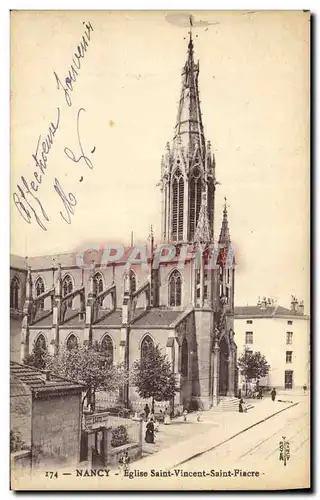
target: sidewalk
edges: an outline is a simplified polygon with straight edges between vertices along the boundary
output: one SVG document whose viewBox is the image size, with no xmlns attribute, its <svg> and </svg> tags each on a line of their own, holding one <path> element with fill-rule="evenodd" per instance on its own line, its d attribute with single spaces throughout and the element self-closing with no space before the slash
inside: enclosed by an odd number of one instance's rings
<svg viewBox="0 0 320 500">
<path fill-rule="evenodd" d="M 153 468 L 167 470 L 171 469 L 196 456 L 212 449 L 240 434 L 249 428 L 260 423 L 265 420 L 282 411 L 286 411 L 291 407 L 299 403 L 297 401 L 289 402 L 281 402 L 277 401 L 273 402 L 269 399 L 255 402 L 255 407 L 247 413 L 217 413 L 209 410 L 201 413 L 201 423 L 196 422 L 196 414 L 188 415 L 189 422 L 187 424 L 173 420 L 171 424 L 168 428 L 172 426 L 172 437 L 171 442 L 175 439 L 174 432 L 174 427 L 187 425 L 189 437 L 184 440 L 162 449 L 158 452 L 134 462 L 134 467 L 146 471 Z M 197 430 L 196 426 L 201 426 L 202 428 Z"/>
</svg>

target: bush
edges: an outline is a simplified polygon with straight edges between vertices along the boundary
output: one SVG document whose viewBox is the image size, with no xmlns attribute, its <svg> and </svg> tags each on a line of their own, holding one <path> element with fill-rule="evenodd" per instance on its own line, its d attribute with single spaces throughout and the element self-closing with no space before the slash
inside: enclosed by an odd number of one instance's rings
<svg viewBox="0 0 320 500">
<path fill-rule="evenodd" d="M 126 427 L 124 425 L 120 425 L 112 430 L 112 434 L 111 445 L 113 447 L 118 447 L 129 443 L 129 439 Z"/>
</svg>

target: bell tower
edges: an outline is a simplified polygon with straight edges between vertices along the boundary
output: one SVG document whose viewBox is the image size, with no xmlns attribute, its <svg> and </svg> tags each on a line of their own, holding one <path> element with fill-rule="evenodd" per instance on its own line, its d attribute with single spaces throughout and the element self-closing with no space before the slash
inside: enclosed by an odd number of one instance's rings
<svg viewBox="0 0 320 500">
<path fill-rule="evenodd" d="M 182 71 L 182 83 L 176 123 L 172 143 L 167 143 L 165 154 L 162 158 L 161 165 L 162 221 L 162 232 L 161 237 L 164 242 L 181 243 L 194 242 L 200 215 L 208 220 L 211 239 L 213 241 L 215 181 L 215 161 L 210 142 L 206 142 L 203 127 L 198 85 L 199 69 L 199 62 L 194 62 L 194 46 L 190 27 L 187 59 Z M 205 206 L 202 205 L 205 199 Z"/>
</svg>

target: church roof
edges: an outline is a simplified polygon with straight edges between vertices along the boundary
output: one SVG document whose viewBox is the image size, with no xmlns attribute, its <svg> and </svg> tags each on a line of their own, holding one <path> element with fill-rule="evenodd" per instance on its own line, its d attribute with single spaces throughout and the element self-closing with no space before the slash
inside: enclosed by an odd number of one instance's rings
<svg viewBox="0 0 320 500">
<path fill-rule="evenodd" d="M 26 259 L 22 257 L 17 255 L 11 254 L 10 257 L 10 267 L 22 270 L 26 272 L 27 270 L 27 268 Z"/>
<path fill-rule="evenodd" d="M 181 311 L 177 311 L 157 309 L 150 309 L 142 316 L 136 320 L 133 324 L 135 326 L 141 326 L 145 327 L 152 326 L 169 326 L 181 315 Z"/>
<path fill-rule="evenodd" d="M 239 306 L 234 308 L 234 315 L 235 319 L 241 317 L 247 318 L 262 317 L 296 317 L 305 318 L 307 316 L 298 311 L 294 311 L 290 309 L 280 306 L 270 306 L 268 305 L 265 309 L 261 309 L 261 306 L 256 305 L 254 306 Z"/>
<path fill-rule="evenodd" d="M 37 397 L 38 395 L 46 393 L 60 393 L 66 391 L 81 392 L 85 389 L 81 384 L 51 375 L 47 378 L 47 372 L 25 365 L 14 362 L 10 362 L 10 380 L 11 396 L 13 397 L 17 396 L 17 390 L 21 392 L 21 383 L 23 383 L 25 395 L 32 393 Z"/>
</svg>

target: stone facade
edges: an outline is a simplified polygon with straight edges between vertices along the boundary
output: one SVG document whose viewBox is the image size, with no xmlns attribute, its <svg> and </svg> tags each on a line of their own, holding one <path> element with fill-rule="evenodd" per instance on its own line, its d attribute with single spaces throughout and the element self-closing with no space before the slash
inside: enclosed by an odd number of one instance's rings
<svg viewBox="0 0 320 500">
<path fill-rule="evenodd" d="M 19 280 L 19 297 L 22 314 L 21 341 L 21 358 L 25 357 L 40 340 L 53 355 L 58 345 L 67 345 L 71 342 L 83 343 L 104 342 L 111 354 L 114 363 L 124 363 L 129 370 L 134 361 L 143 355 L 145 342 L 156 344 L 168 355 L 180 389 L 175 398 L 175 405 L 189 406 L 193 398 L 205 408 L 218 404 L 220 395 L 231 395 L 235 394 L 236 352 L 233 329 L 235 263 L 230 253 L 232 246 L 228 227 L 227 208 L 225 203 L 218 245 L 214 243 L 215 160 L 210 143 L 205 141 L 198 89 L 199 63 L 195 63 L 193 42 L 190 35 L 187 60 L 182 71 L 182 87 L 176 126 L 172 143 L 167 145 L 161 165 L 162 217 L 161 243 L 155 245 L 152 233 L 146 248 L 147 262 L 128 265 L 131 248 L 126 249 L 121 259 L 107 264 L 102 260 L 104 249 L 88 250 L 81 254 L 67 254 L 30 258 L 18 269 L 12 269 L 11 288 L 14 280 Z M 142 405 L 133 387 L 125 387 L 124 404 Z M 161 258 L 159 265 L 154 266 L 165 244 L 173 246 L 175 256 L 168 260 Z"/>
</svg>

